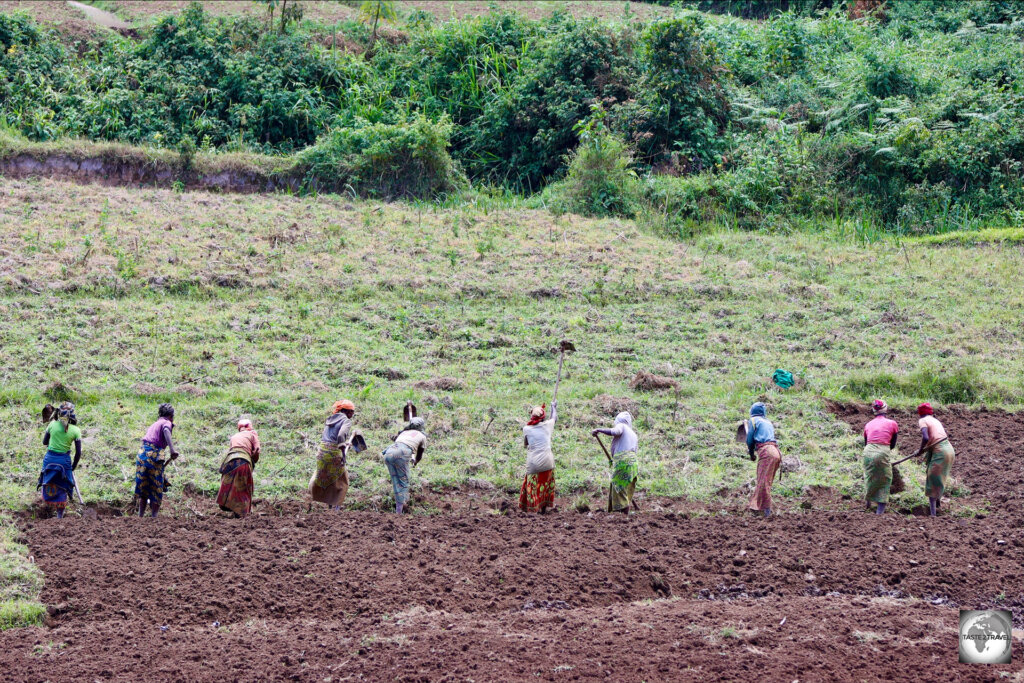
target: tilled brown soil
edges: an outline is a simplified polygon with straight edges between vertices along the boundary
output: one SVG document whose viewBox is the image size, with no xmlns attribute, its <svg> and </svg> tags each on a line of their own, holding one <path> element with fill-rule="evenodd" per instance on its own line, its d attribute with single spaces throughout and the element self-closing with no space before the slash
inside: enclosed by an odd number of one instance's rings
<svg viewBox="0 0 1024 683">
<path fill-rule="evenodd" d="M 1012 606 L 1019 629 L 1024 610 L 1024 518 L 1015 466 L 997 440 L 981 441 L 987 456 L 976 452 L 967 429 L 946 417 L 958 454 L 958 473 L 972 489 L 972 503 L 981 503 L 982 487 L 996 496 L 987 515 L 965 518 L 878 517 L 841 506 L 822 510 L 820 495 L 811 510 L 791 512 L 769 520 L 726 514 L 647 513 L 630 517 L 569 512 L 539 516 L 481 510 L 474 514 L 399 517 L 372 512 L 304 513 L 299 506 L 282 507 L 283 515 L 234 520 L 213 516 L 24 520 L 24 535 L 47 579 L 43 598 L 52 611 L 48 626 L 0 633 L 0 670 L 5 681 L 422 680 L 803 681 L 1023 681 L 1020 662 L 1002 667 L 957 664 L 957 607 Z M 1018 418 L 995 412 L 981 418 L 1013 422 Z M 1007 425 L 1005 447 L 1011 450 L 1013 433 Z M 992 470 L 984 464 L 998 459 L 1005 464 Z"/>
</svg>

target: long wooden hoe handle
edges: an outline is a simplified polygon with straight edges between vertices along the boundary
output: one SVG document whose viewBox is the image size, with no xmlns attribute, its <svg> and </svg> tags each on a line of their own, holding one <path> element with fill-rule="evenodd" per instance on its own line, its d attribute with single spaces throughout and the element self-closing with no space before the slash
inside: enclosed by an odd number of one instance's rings
<svg viewBox="0 0 1024 683">
<path fill-rule="evenodd" d="M 560 353 L 559 362 L 558 372 L 556 380 L 553 397 L 552 404 L 553 406 L 557 398 L 558 390 L 565 352 L 563 349 Z"/>
<path fill-rule="evenodd" d="M 610 465 L 613 463 L 612 459 L 609 452 L 598 434 L 593 435 L 600 445 L 606 456 Z"/>
<path fill-rule="evenodd" d="M 893 463 L 892 462 L 892 466 L 898 465 L 919 455 L 920 454 L 920 450 L 911 455 L 901 459 Z"/>
</svg>

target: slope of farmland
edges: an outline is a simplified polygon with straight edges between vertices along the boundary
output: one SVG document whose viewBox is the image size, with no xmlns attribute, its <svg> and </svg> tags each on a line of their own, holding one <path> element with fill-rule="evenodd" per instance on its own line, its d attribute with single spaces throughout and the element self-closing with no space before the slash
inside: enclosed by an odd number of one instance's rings
<svg viewBox="0 0 1024 683">
<path fill-rule="evenodd" d="M 894 667 L 906 671 L 900 680 L 929 681 L 955 666 L 957 608 L 998 606 L 1022 610 L 1024 597 L 1015 581 L 1024 556 L 1020 505 L 975 519 L 878 517 L 858 511 L 809 511 L 768 520 L 650 513 L 628 517 L 565 512 L 540 517 L 514 513 L 391 517 L 372 512 L 305 513 L 290 506 L 244 521 L 212 517 L 208 503 L 202 510 L 160 520 L 105 517 L 94 520 L 24 520 L 24 530 L 37 562 L 49 577 L 42 597 L 51 608 L 46 627 L 0 633 L 1 663 L 15 680 L 77 680 L 98 674 L 107 680 L 131 680 L 143 669 L 148 680 L 213 680 L 258 674 L 262 680 L 322 680 L 345 676 L 368 680 L 662 680 L 753 680 L 768 671 L 777 680 L 882 680 Z M 957 681 L 990 681 L 1020 668 L 959 667 Z"/>
<path fill-rule="evenodd" d="M 1017 574 L 1024 558 L 1018 414 L 1021 338 L 1012 333 L 1021 309 L 1019 246 L 854 244 L 847 235 L 717 232 L 684 244 L 655 237 L 628 221 L 594 221 L 490 202 L 442 207 L 353 202 L 341 197 L 232 196 L 6 179 L 0 182 L 0 381 L 0 501 L 20 513 L 18 533 L 46 609 L 45 625 L 0 632 L 0 665 L 12 681 L 149 680 L 362 680 L 820 680 L 943 680 L 956 664 L 955 620 L 960 607 L 1024 607 Z M 943 516 L 867 515 L 860 506 L 859 430 L 864 409 L 840 401 L 867 399 L 880 389 L 897 408 L 925 399 L 986 405 L 941 407 L 959 454 Z M 60 397 L 75 399 L 86 442 L 79 483 L 97 515 L 42 520 L 31 507 L 41 454 L 37 408 Z M 510 511 L 522 471 L 520 423 L 528 405 L 548 399 L 556 361 L 550 350 L 564 337 L 580 349 L 567 360 L 556 440 L 560 512 L 540 518 Z M 325 410 L 338 397 L 352 397 L 371 450 L 351 460 L 353 486 L 346 510 L 336 515 L 300 502 Z M 178 406 L 177 438 L 184 456 L 173 466 L 164 519 L 119 517 L 130 502 L 134 445 L 164 399 Z M 742 516 L 753 468 L 731 436 L 734 423 L 754 399 L 767 400 L 785 455 L 799 462 L 776 486 L 778 516 L 770 521 Z M 625 406 L 635 414 L 642 441 L 641 516 L 602 514 L 606 469 L 588 431 Z M 238 414 L 252 414 L 264 443 L 253 518 L 231 521 L 215 509 L 216 467 Z M 432 446 L 413 474 L 413 516 L 391 517 L 390 486 L 376 454 L 398 426 L 398 408 L 409 398 L 425 413 Z M 894 511 L 920 512 L 920 466 L 907 464 L 908 491 L 894 500 Z M 957 667 L 958 681 L 1015 680 L 1013 667 Z M 646 392 L 629 388 L 641 369 L 672 378 L 680 390 Z M 781 393 L 767 379 L 777 366 L 794 370 L 807 384 Z M 914 417 L 901 411 L 897 416 L 912 441 Z M 1 588 L 18 580 L 3 570 Z"/>
<path fill-rule="evenodd" d="M 980 401 L 1014 407 L 1020 401 L 1021 337 L 1015 333 L 1024 294 L 1013 283 L 1024 261 L 1017 246 L 895 248 L 887 242 L 857 247 L 838 234 L 831 243 L 816 235 L 769 236 L 722 232 L 685 244 L 654 238 L 627 221 L 595 221 L 487 204 L 450 209 L 349 202 L 338 197 L 294 198 L 120 190 L 47 181 L 0 183 L 0 307 L 7 323 L 0 332 L 3 350 L 0 448 L 5 454 L 2 499 L 9 504 L 31 501 L 40 457 L 37 413 L 43 402 L 67 395 L 76 401 L 86 441 L 80 483 L 92 500 L 123 501 L 131 496 L 132 461 L 139 438 L 162 400 L 175 402 L 182 453 L 173 475 L 176 485 L 215 492 L 217 463 L 239 413 L 252 414 L 266 447 L 256 484 L 258 496 L 289 495 L 305 485 L 325 411 L 338 397 L 351 397 L 359 407 L 356 421 L 372 449 L 353 462 L 353 487 L 365 506 L 387 507 L 390 490 L 383 466 L 374 458 L 398 424 L 400 405 L 412 398 L 426 414 L 433 447 L 414 477 L 416 486 L 457 486 L 476 478 L 516 491 L 522 465 L 519 424 L 529 405 L 549 400 L 556 360 L 550 350 L 562 338 L 572 339 L 581 351 L 567 360 L 556 443 L 561 492 L 600 496 L 604 458 L 587 432 L 622 406 L 632 407 L 642 439 L 643 492 L 709 500 L 721 489 L 739 492 L 754 474 L 743 447 L 731 442 L 733 424 L 756 398 L 768 401 L 784 453 L 802 465 L 777 487 L 784 500 L 814 485 L 854 494 L 859 488 L 859 447 L 849 427 L 835 419 L 819 396 L 871 398 L 879 382 L 907 380 L 889 403 Z M 672 377 L 680 391 L 633 392 L 629 380 L 641 369 Z M 793 370 L 808 381 L 802 389 L 779 393 L 767 379 L 777 366 Z M 921 500 L 917 483 L 904 495 L 908 510 Z M 924 371 L 940 377 L 927 386 L 908 381 Z"/>
</svg>

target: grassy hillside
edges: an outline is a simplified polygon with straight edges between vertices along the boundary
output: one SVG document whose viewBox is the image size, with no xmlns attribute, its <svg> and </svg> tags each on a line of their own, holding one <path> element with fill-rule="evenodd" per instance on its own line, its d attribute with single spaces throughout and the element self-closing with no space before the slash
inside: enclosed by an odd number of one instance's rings
<svg viewBox="0 0 1024 683">
<path fill-rule="evenodd" d="M 219 459 L 239 413 L 252 414 L 266 447 L 257 475 L 257 496 L 296 494 L 308 480 L 323 418 L 333 400 L 349 396 L 359 407 L 357 422 L 372 448 L 352 462 L 354 500 L 382 503 L 390 491 L 385 469 L 375 457 L 396 429 L 399 407 L 410 398 L 426 413 L 432 444 L 414 485 L 456 486 L 475 476 L 514 490 L 523 470 L 520 424 L 529 404 L 549 400 L 557 362 L 550 350 L 562 337 L 574 340 L 580 352 L 567 360 L 555 448 L 561 491 L 599 493 L 607 471 L 589 431 L 631 400 L 642 441 L 642 488 L 649 493 L 708 498 L 721 488 L 737 489 L 752 477 L 754 469 L 731 439 L 733 426 L 754 399 L 768 400 L 785 455 L 798 455 L 808 468 L 781 482 L 783 497 L 816 483 L 857 492 L 860 474 L 858 440 L 826 411 L 823 397 L 869 398 L 880 389 L 896 404 L 920 401 L 1021 404 L 1020 274 L 1024 257 L 1013 241 L 974 246 L 853 242 L 843 225 L 781 237 L 720 230 L 687 244 L 656 238 L 629 221 L 584 219 L 483 201 L 447 207 L 352 202 L 342 197 L 234 196 L 6 180 L 0 183 L 0 363 L 0 507 L 31 501 L 42 453 L 38 409 L 64 393 L 76 401 L 86 439 L 80 481 L 87 498 L 129 500 L 137 443 L 160 401 L 175 402 L 182 459 L 172 467 L 175 483 L 214 493 Z M 642 369 L 677 379 L 680 393 L 632 391 L 628 381 Z M 767 380 L 777 366 L 799 373 L 809 384 L 781 394 Z"/>
</svg>

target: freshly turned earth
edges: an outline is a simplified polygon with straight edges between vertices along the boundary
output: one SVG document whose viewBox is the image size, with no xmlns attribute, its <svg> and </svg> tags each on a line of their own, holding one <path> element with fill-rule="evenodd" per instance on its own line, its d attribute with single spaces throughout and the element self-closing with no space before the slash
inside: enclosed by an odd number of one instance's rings
<svg viewBox="0 0 1024 683">
<path fill-rule="evenodd" d="M 10 681 L 456 680 L 765 681 L 992 681 L 1021 676 L 1020 658 L 1006 667 L 957 664 L 957 609 L 1007 605 L 1019 630 L 1024 612 L 1024 497 L 1024 462 L 1016 447 L 1024 419 L 998 412 L 941 414 L 958 453 L 954 473 L 972 490 L 967 502 L 989 512 L 975 517 L 875 517 L 835 494 L 815 495 L 811 510 L 794 509 L 769 520 L 731 514 L 681 514 L 652 505 L 633 517 L 563 512 L 539 517 L 484 508 L 443 515 L 399 517 L 371 512 L 309 513 L 298 503 L 265 510 L 245 521 L 219 517 L 208 500 L 201 512 L 155 520 L 109 516 L 23 521 L 24 536 L 47 579 L 42 598 L 51 610 L 48 626 L 0 632 L 0 672 Z M 864 408 L 833 406 L 839 416 L 858 427 L 868 418 Z M 910 415 L 895 415 L 905 428 L 916 423 Z M 1022 650 L 1021 631 L 1015 630 L 1015 655 Z"/>
</svg>

